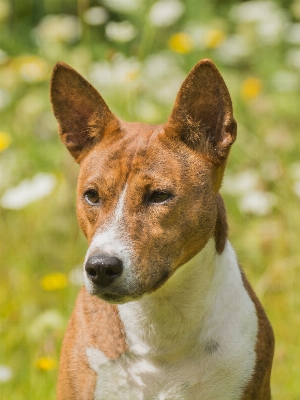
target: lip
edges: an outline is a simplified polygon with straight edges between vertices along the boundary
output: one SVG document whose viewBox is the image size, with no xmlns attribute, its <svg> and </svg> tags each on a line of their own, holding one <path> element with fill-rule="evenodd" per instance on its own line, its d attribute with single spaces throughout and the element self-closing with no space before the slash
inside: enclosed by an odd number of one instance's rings
<svg viewBox="0 0 300 400">
<path fill-rule="evenodd" d="M 133 296 L 124 296 L 116 294 L 108 293 L 99 293 L 95 294 L 98 298 L 107 302 L 111 304 L 123 304 L 128 302 L 137 300 L 142 297 L 141 295 Z"/>
<path fill-rule="evenodd" d="M 89 294 L 96 297 L 109 303 L 116 304 L 120 304 L 133 300 L 137 296 L 128 296 L 121 291 L 116 288 L 112 287 L 112 286 L 100 288 L 99 286 L 91 284 L 93 285 L 89 286 L 86 286 L 86 289 Z"/>
<path fill-rule="evenodd" d="M 100 295 L 102 296 L 97 295 L 97 297 L 103 300 L 104 300 L 109 303 L 114 304 L 121 304 L 125 303 L 131 300 L 127 300 L 126 302 L 125 298 L 116 295 L 108 294 Z"/>
</svg>

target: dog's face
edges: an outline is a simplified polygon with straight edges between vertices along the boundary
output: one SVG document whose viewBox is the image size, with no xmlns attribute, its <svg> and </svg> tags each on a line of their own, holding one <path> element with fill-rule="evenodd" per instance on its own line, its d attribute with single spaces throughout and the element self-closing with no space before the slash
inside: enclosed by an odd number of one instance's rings
<svg viewBox="0 0 300 400">
<path fill-rule="evenodd" d="M 157 289 L 171 276 L 174 270 L 194 256 L 205 244 L 212 235 L 216 220 L 216 208 L 212 169 L 207 167 L 205 161 L 196 155 L 186 146 L 169 138 L 163 127 L 145 126 L 138 124 L 120 124 L 121 129 L 115 140 L 108 143 L 104 140 L 94 147 L 81 163 L 77 202 L 79 223 L 90 243 L 86 260 L 96 255 L 106 255 L 118 258 L 123 264 L 123 273 L 106 287 L 92 284 L 86 279 L 88 291 L 99 293 L 104 299 L 117 301 L 121 298 L 132 298 Z"/>
<path fill-rule="evenodd" d="M 52 100 L 54 111 L 59 123 L 61 138 L 80 166 L 80 173 L 78 181 L 77 212 L 79 223 L 89 242 L 84 271 L 87 291 L 111 302 L 125 302 L 154 291 L 173 275 L 174 271 L 198 253 L 212 236 L 216 235 L 216 225 L 218 217 L 219 189 L 229 149 L 235 139 L 236 125 L 232 115 L 231 101 L 223 80 L 213 64 L 208 60 L 198 64 L 183 83 L 168 122 L 163 125 L 149 125 L 138 123 L 126 123 L 119 120 L 111 113 L 101 97 L 80 75 L 64 64 L 58 64 L 54 71 L 52 82 Z"/>
</svg>

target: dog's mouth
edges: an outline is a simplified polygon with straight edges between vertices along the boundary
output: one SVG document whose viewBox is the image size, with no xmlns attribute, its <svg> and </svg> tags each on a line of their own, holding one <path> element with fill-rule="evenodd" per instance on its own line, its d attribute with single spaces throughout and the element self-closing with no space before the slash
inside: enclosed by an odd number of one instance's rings
<svg viewBox="0 0 300 400">
<path fill-rule="evenodd" d="M 149 285 L 143 284 L 137 280 L 134 282 L 131 281 L 129 285 L 124 282 L 117 280 L 111 282 L 111 284 L 104 287 L 100 287 L 99 285 L 88 282 L 86 286 L 87 291 L 92 295 L 94 295 L 103 300 L 109 303 L 114 304 L 123 304 L 131 301 L 135 301 L 140 299 L 144 296 L 152 293 L 159 289 L 169 278 L 172 274 L 168 271 L 166 271 L 159 278 L 156 282 Z"/>
<path fill-rule="evenodd" d="M 144 295 L 130 296 L 124 296 L 116 294 L 108 293 L 102 293 L 100 294 L 96 294 L 96 296 L 105 301 L 111 304 L 123 304 L 132 301 L 139 300 Z"/>
</svg>

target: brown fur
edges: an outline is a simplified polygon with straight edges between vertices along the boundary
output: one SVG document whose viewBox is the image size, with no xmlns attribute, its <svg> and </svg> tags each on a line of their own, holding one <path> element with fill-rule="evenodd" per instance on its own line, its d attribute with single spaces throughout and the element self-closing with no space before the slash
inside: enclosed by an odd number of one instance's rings
<svg viewBox="0 0 300 400">
<path fill-rule="evenodd" d="M 216 244 L 216 249 L 219 254 L 223 252 L 226 242 L 228 230 L 228 228 L 226 216 L 226 212 L 223 200 L 221 196 L 219 196 L 221 195 L 217 196 L 217 218 L 214 236 Z"/>
<path fill-rule="evenodd" d="M 53 107 L 54 114 L 59 123 L 59 131 L 61 139 L 77 162 L 81 160 L 89 149 L 105 134 L 105 131 L 109 131 L 111 135 L 118 128 L 115 125 L 115 118 L 98 92 L 84 79 L 74 79 L 74 69 L 63 63 L 57 63 L 53 71 L 51 85 L 51 100 Z"/>
<path fill-rule="evenodd" d="M 109 358 L 113 360 L 116 359 L 127 350 L 127 346 L 122 325 L 119 318 L 117 309 L 115 305 L 109 304 L 94 296 L 89 295 L 84 288 L 80 292 L 76 304 L 75 309 L 69 322 L 63 343 L 62 350 L 63 357 L 61 359 L 57 392 L 58 399 L 78 399 L 87 400 L 92 398 L 95 382 L 95 374 L 89 367 L 86 354 L 86 348 L 91 347 L 98 348 Z M 81 331 L 75 327 L 89 327 Z"/>
<path fill-rule="evenodd" d="M 169 122 L 180 135 L 182 139 L 192 147 L 199 150 L 209 159 L 218 164 L 223 163 L 228 155 L 230 147 L 236 138 L 236 122 L 233 117 L 231 99 L 225 83 L 217 68 L 212 64 L 210 60 L 203 60 L 195 66 L 183 83 L 177 96 L 173 110 L 169 119 Z"/>
<path fill-rule="evenodd" d="M 134 279 L 129 286 L 119 286 L 117 282 L 101 292 L 96 286 L 94 294 L 112 303 L 131 300 L 156 290 L 180 267 L 201 251 L 211 237 L 215 238 L 216 250 L 219 254 L 223 252 L 227 237 L 227 224 L 224 204 L 219 192 L 230 148 L 236 137 L 236 123 L 233 117 L 231 99 L 224 81 L 211 60 L 203 60 L 196 65 L 181 86 L 168 122 L 162 125 L 152 125 L 119 121 L 111 112 L 98 92 L 72 68 L 59 62 L 52 73 L 51 96 L 54 113 L 58 121 L 61 139 L 80 166 L 77 194 L 77 213 L 80 226 L 90 243 L 99 228 L 103 229 L 110 224 L 118 199 L 126 186 L 123 215 L 118 223 L 119 236 L 125 233 L 131 244 Z M 62 350 L 58 389 L 58 400 L 92 399 L 95 382 L 95 375 L 88 365 L 86 351 L 89 346 L 98 348 L 109 358 L 114 360 L 127 350 L 126 337 L 118 314 L 117 307 L 89 294 L 83 289 L 79 296 L 65 336 Z M 246 387 L 241 400 L 270 400 L 270 375 L 273 352 L 273 341 L 272 330 L 261 306 L 245 278 L 244 284 L 256 307 L 259 323 L 259 330 L 256 347 L 257 362 L 253 377 Z M 156 190 L 169 191 L 172 196 L 169 201 L 159 207 L 149 204 L 146 197 Z M 97 191 L 101 200 L 98 205 L 90 206 L 83 195 L 90 189 Z"/>
<path fill-rule="evenodd" d="M 144 293 L 155 290 L 182 265 L 199 252 L 213 235 L 218 215 L 218 237 L 224 246 L 226 230 L 220 227 L 225 222 L 224 209 L 218 206 L 221 202 L 214 193 L 213 181 L 216 168 L 207 167 L 207 161 L 187 147 L 182 148 L 179 155 L 173 154 L 178 143 L 166 134 L 167 128 L 122 122 L 120 126 L 121 131 L 113 140 L 105 138 L 89 152 L 89 156 L 82 160 L 78 183 L 77 212 L 80 226 L 90 242 L 99 226 L 104 226 L 109 223 L 117 201 L 126 183 L 127 189 L 125 201 L 127 206 L 124 212 L 120 230 L 125 226 L 134 250 L 135 277 L 138 284 L 131 286 L 132 292 L 119 294 L 126 296 L 137 297 Z M 157 209 L 144 204 L 144 197 L 147 192 L 159 187 L 172 188 L 177 202 L 166 206 L 158 214 Z M 101 198 L 101 214 L 98 207 L 89 207 L 81 194 L 90 186 L 97 189 Z M 187 192 L 185 188 L 186 183 L 190 187 L 194 187 L 193 191 Z M 105 151 L 108 146 L 107 140 L 109 140 L 109 152 Z M 186 209 L 190 211 L 181 218 Z M 176 230 L 172 228 L 176 221 Z M 112 298 L 104 297 L 107 301 Z M 135 138 L 140 135 L 139 141 Z M 93 170 L 96 163 L 97 169 Z M 101 177 L 98 171 L 102 171 Z"/>
<path fill-rule="evenodd" d="M 257 297 L 244 274 L 242 270 L 242 276 L 244 285 L 250 297 L 255 305 L 258 318 L 258 333 L 256 345 L 256 351 L 257 357 L 255 370 L 252 379 L 245 388 L 244 394 L 241 400 L 271 400 L 270 383 L 270 379 L 274 350 L 274 336 L 272 328 L 264 311 Z"/>
</svg>

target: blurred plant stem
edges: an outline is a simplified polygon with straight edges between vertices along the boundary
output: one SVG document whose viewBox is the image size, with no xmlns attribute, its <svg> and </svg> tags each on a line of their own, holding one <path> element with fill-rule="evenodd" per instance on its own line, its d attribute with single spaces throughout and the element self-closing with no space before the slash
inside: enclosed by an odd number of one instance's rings
<svg viewBox="0 0 300 400">
<path fill-rule="evenodd" d="M 153 44 L 156 31 L 156 29 L 151 23 L 149 20 L 148 16 L 149 10 L 146 11 L 144 15 L 144 22 L 142 35 L 139 47 L 138 56 L 140 60 L 144 60 L 151 52 L 153 48 Z"/>
</svg>

